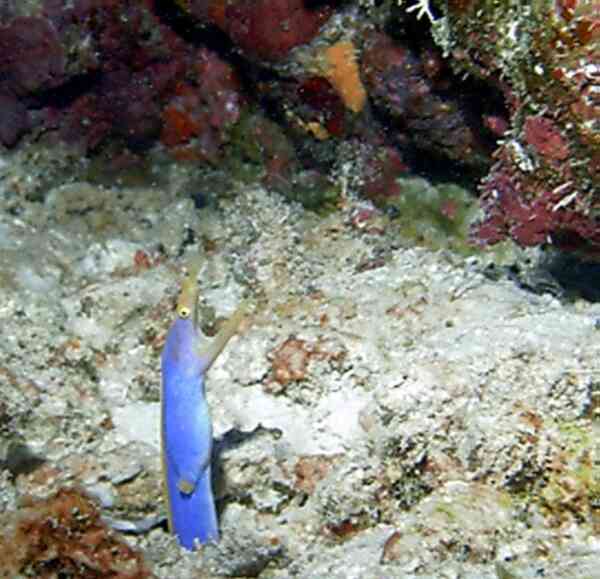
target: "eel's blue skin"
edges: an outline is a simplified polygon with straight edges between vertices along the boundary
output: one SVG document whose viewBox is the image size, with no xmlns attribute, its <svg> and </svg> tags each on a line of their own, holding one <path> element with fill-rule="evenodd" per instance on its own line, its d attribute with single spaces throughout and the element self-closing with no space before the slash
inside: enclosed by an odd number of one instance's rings
<svg viewBox="0 0 600 579">
<path fill-rule="evenodd" d="M 192 550 L 196 541 L 203 543 L 219 540 L 218 523 L 211 483 L 212 426 L 205 394 L 204 375 L 210 362 L 199 355 L 199 337 L 193 321 L 189 318 L 178 317 L 169 330 L 162 356 L 162 436 L 163 462 L 170 528 L 184 548 Z M 184 483 L 185 493 L 180 490 L 178 484 Z"/>
</svg>

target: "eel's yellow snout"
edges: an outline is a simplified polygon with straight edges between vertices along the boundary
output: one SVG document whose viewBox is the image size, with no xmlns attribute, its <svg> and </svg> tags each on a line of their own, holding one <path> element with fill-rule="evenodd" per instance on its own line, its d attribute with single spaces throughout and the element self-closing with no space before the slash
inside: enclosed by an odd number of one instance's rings
<svg viewBox="0 0 600 579">
<path fill-rule="evenodd" d="M 190 265 L 187 276 L 183 281 L 177 303 L 176 310 L 178 317 L 185 319 L 189 318 L 196 310 L 198 298 L 198 284 L 197 280 L 200 264 L 199 258 L 196 258 Z"/>
</svg>

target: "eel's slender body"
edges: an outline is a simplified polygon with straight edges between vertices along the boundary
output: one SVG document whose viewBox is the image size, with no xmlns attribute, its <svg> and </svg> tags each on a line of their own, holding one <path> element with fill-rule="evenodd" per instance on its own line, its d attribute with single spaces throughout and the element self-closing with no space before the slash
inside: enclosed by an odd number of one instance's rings
<svg viewBox="0 0 600 579">
<path fill-rule="evenodd" d="M 198 266 L 193 266 L 183 284 L 177 307 L 177 316 L 168 333 L 162 355 L 161 436 L 165 494 L 168 507 L 169 527 L 184 548 L 192 550 L 196 541 L 203 543 L 219 539 L 218 523 L 211 483 L 212 425 L 205 394 L 204 375 L 234 333 L 244 313 L 244 308 L 240 307 L 214 340 L 203 351 L 200 347 L 200 338 L 196 328 L 197 281 Z"/>
</svg>

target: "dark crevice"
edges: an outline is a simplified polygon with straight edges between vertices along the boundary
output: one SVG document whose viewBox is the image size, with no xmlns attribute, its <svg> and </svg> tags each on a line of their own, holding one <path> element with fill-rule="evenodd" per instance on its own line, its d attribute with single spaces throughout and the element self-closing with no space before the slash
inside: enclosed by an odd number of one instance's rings
<svg viewBox="0 0 600 579">
<path fill-rule="evenodd" d="M 80 97 L 89 93 L 101 83 L 102 73 L 97 71 L 91 73 L 79 75 L 71 78 L 64 83 L 57 87 L 46 91 L 34 99 L 33 108 L 40 108 L 49 106 L 55 108 L 62 109 L 67 107 Z"/>
<path fill-rule="evenodd" d="M 176 3 L 171 0 L 157 0 L 155 4 L 155 14 L 163 24 L 167 26 L 185 42 L 190 45 L 196 47 L 206 47 L 213 51 L 226 60 L 230 60 L 235 57 L 235 51 L 233 46 L 227 35 L 213 25 L 197 21 L 192 16 L 181 9 Z"/>
</svg>

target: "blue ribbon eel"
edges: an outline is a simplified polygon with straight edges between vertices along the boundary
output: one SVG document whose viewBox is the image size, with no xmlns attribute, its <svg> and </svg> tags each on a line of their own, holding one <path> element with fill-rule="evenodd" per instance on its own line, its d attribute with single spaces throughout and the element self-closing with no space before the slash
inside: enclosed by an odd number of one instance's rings
<svg viewBox="0 0 600 579">
<path fill-rule="evenodd" d="M 198 275 L 199 264 L 198 260 L 190 266 L 188 274 L 182 285 L 176 309 L 177 316 L 167 335 L 161 359 L 162 373 L 161 408 L 161 431 L 164 489 L 168 512 L 169 528 L 184 548 L 193 550 L 197 541 L 202 544 L 219 539 L 218 523 L 211 483 L 212 426 L 209 409 L 205 396 L 204 378 L 207 371 L 234 334 L 246 310 L 243 303 L 207 347 L 201 347 L 199 334 L 197 328 Z"/>
</svg>

